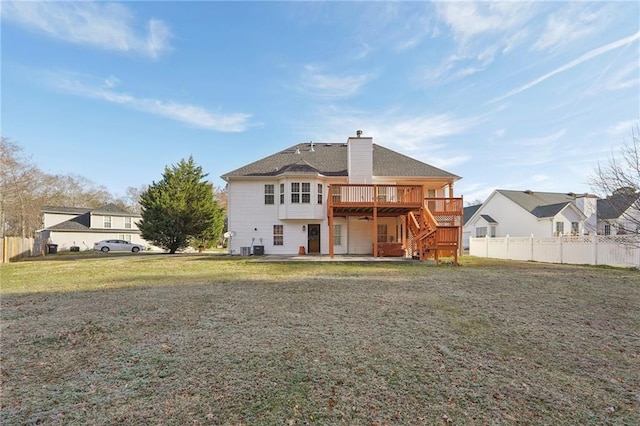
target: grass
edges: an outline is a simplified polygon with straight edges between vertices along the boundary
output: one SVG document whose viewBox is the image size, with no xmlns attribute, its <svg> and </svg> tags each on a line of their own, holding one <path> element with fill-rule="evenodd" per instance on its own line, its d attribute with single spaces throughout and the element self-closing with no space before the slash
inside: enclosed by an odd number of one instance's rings
<svg viewBox="0 0 640 426">
<path fill-rule="evenodd" d="M 640 272 L 631 270 L 484 260 L 464 257 L 461 267 L 376 263 L 253 263 L 244 258 L 196 255 L 99 255 L 59 256 L 1 266 L 2 372 L 1 418 L 3 424 L 368 424 L 640 424 Z"/>
</svg>

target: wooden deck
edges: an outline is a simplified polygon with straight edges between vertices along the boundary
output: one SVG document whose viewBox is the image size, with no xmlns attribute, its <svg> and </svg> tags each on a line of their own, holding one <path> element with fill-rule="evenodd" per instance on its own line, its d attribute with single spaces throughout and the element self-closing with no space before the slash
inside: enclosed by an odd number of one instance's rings
<svg viewBox="0 0 640 426">
<path fill-rule="evenodd" d="M 329 224 L 329 241 L 333 242 L 333 219 L 337 217 L 360 216 L 365 215 L 373 217 L 372 229 L 373 241 L 377 241 L 377 218 L 382 217 L 405 217 L 406 227 L 412 234 L 412 241 L 406 236 L 404 243 L 405 249 L 410 249 L 412 254 L 417 253 L 421 260 L 432 256 L 437 262 L 440 255 L 447 255 L 454 249 L 456 260 L 460 247 L 462 227 L 463 201 L 461 197 L 455 198 L 424 198 L 424 187 L 416 185 L 340 184 L 330 185 L 327 205 Z M 378 244 L 373 244 L 373 256 L 378 257 Z M 333 257 L 333 244 L 329 244 L 329 254 Z"/>
</svg>

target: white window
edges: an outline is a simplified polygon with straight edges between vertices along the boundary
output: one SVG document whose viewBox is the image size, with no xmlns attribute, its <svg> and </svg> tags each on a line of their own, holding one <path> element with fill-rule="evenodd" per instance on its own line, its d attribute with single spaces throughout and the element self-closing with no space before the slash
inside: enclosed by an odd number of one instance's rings
<svg viewBox="0 0 640 426">
<path fill-rule="evenodd" d="M 579 231 L 579 223 L 577 222 L 572 222 L 571 225 L 571 231 L 572 235 L 578 235 Z"/>
<path fill-rule="evenodd" d="M 265 184 L 264 187 L 264 200 L 265 204 L 274 204 L 274 185 L 272 184 Z"/>
<path fill-rule="evenodd" d="M 273 244 L 277 246 L 282 246 L 283 244 L 283 225 L 274 225 L 273 228 Z"/>
<path fill-rule="evenodd" d="M 476 230 L 476 237 L 481 238 L 483 238 L 487 236 L 487 227 L 477 227 Z"/>
<path fill-rule="evenodd" d="M 112 220 L 111 216 L 104 216 L 104 222 L 103 220 L 104 228 L 111 228 L 112 226 Z"/>
<path fill-rule="evenodd" d="M 130 243 L 131 241 L 131 235 L 129 234 L 121 234 L 117 237 L 120 239 L 126 241 Z"/>
<path fill-rule="evenodd" d="M 336 224 L 334 224 L 333 243 L 336 247 L 341 245 L 342 237 L 342 225 Z"/>
<path fill-rule="evenodd" d="M 378 233 L 377 242 L 387 242 L 388 240 L 387 225 L 385 224 L 378 224 L 377 229 L 378 227 Z"/>
<path fill-rule="evenodd" d="M 280 191 L 279 195 L 280 199 L 280 204 L 284 204 L 285 198 L 285 186 L 282 182 L 279 186 Z"/>
<path fill-rule="evenodd" d="M 556 235 L 563 235 L 564 233 L 564 222 L 556 222 Z"/>
<path fill-rule="evenodd" d="M 310 203 L 311 197 L 311 187 L 309 182 L 302 182 L 304 183 L 296 182 L 291 182 L 291 203 Z"/>
<path fill-rule="evenodd" d="M 323 202 L 323 185 L 321 184 L 317 184 L 317 202 L 318 204 L 322 204 Z"/>
<path fill-rule="evenodd" d="M 124 220 L 124 228 L 127 229 L 131 229 L 132 227 L 132 221 L 131 217 L 125 217 Z"/>
<path fill-rule="evenodd" d="M 493 238 L 497 237 L 496 236 L 496 226 L 491 226 L 490 228 L 491 234 L 489 235 Z"/>
<path fill-rule="evenodd" d="M 296 182 L 292 182 L 291 185 L 291 203 L 300 203 L 300 183 Z"/>
<path fill-rule="evenodd" d="M 606 236 L 611 235 L 611 225 L 609 224 L 605 224 L 604 229 L 604 235 Z"/>
<path fill-rule="evenodd" d="M 306 182 L 308 183 L 303 183 L 301 184 L 302 190 L 302 203 L 310 203 L 311 197 L 311 189 L 310 183 Z"/>
</svg>

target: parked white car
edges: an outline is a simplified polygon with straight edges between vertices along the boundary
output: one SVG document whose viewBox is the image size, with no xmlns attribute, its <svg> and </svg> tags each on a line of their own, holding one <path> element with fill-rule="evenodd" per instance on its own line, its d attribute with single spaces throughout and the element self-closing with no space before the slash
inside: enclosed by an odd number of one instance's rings
<svg viewBox="0 0 640 426">
<path fill-rule="evenodd" d="M 144 245 L 136 244 L 132 243 L 125 240 L 113 239 L 103 240 L 95 243 L 93 249 L 93 250 L 100 251 L 106 253 L 110 251 L 124 251 L 136 253 L 144 249 Z"/>
</svg>

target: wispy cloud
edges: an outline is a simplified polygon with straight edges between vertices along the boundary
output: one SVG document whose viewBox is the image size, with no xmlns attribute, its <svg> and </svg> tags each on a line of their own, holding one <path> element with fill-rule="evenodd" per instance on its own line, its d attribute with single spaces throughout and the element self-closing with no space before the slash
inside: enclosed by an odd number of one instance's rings
<svg viewBox="0 0 640 426">
<path fill-rule="evenodd" d="M 357 94 L 363 86 L 373 79 L 374 75 L 370 73 L 351 75 L 344 75 L 340 76 L 321 73 L 315 66 L 307 65 L 300 85 L 300 89 L 305 92 L 312 95 L 327 98 L 342 98 L 351 97 Z"/>
<path fill-rule="evenodd" d="M 603 91 L 613 91 L 629 89 L 640 86 L 640 75 L 639 71 L 640 67 L 640 63 L 636 57 L 625 65 L 621 66 L 610 73 L 606 78 L 601 78 L 588 92 L 595 93 Z"/>
<path fill-rule="evenodd" d="M 1 10 L 3 20 L 14 22 L 26 28 L 66 42 L 99 48 L 100 49 L 133 53 L 155 58 L 169 49 L 169 42 L 171 38 L 171 31 L 165 23 L 156 19 L 151 19 L 141 28 L 136 28 L 135 17 L 130 9 L 120 4 L 96 2 L 58 2 L 50 1 L 27 2 L 21 1 L 3 2 Z"/>
<path fill-rule="evenodd" d="M 512 147 L 516 147 L 516 149 L 505 150 L 501 153 L 495 155 L 496 164 L 504 168 L 517 168 L 539 166 L 550 163 L 557 158 L 557 152 L 563 138 L 567 134 L 567 129 L 560 129 L 554 133 L 546 135 L 524 138 L 514 138 L 508 140 L 508 146 Z"/>
<path fill-rule="evenodd" d="M 566 129 L 562 129 L 549 135 L 539 137 L 527 138 L 517 141 L 517 145 L 523 146 L 542 147 L 546 147 L 554 144 L 566 134 Z"/>
<path fill-rule="evenodd" d="M 225 132 L 243 132 L 249 127 L 249 119 L 252 115 L 241 113 L 226 114 L 210 111 L 202 107 L 171 101 L 149 98 L 139 98 L 123 92 L 117 92 L 112 89 L 120 82 L 116 78 L 98 79 L 94 77 L 70 73 L 50 72 L 45 74 L 45 83 L 56 89 L 68 94 L 101 100 L 144 112 L 161 116 L 193 126 L 210 130 Z"/>
<path fill-rule="evenodd" d="M 529 3 L 519 2 L 438 2 L 437 7 L 438 15 L 452 31 L 455 38 L 461 43 L 465 43 L 482 34 L 489 33 L 500 33 L 518 27 L 529 18 Z"/>
<path fill-rule="evenodd" d="M 535 42 L 532 47 L 536 50 L 544 50 L 567 44 L 597 31 L 599 22 L 601 24 L 604 19 L 603 14 L 590 10 L 592 4 L 576 3 L 571 3 L 567 8 L 558 12 L 548 16 L 545 26 L 541 31 L 541 35 Z"/>
<path fill-rule="evenodd" d="M 452 38 L 455 42 L 455 53 L 449 56 L 438 65 L 427 68 L 419 77 L 421 86 L 438 86 L 461 80 L 486 70 L 494 61 L 498 55 L 508 53 L 526 40 L 528 33 L 525 23 L 535 16 L 529 3 L 467 2 L 435 2 L 436 12 L 440 20 L 448 29 Z"/>
<path fill-rule="evenodd" d="M 324 107 L 314 114 L 314 119 L 299 129 L 303 138 L 311 134 L 315 134 L 321 140 L 334 142 L 344 140 L 346 135 L 354 135 L 357 128 L 363 130 L 365 135 L 373 137 L 376 143 L 440 168 L 456 172 L 452 168 L 470 161 L 471 157 L 459 144 L 450 144 L 450 138 L 457 138 L 468 132 L 482 121 L 483 117 L 458 117 L 451 113 L 437 114 L 411 115 L 402 114 L 393 109 L 374 114 L 368 111 L 347 110 L 333 107 L 329 108 Z"/>
<path fill-rule="evenodd" d="M 635 126 L 640 125 L 640 118 L 635 118 L 627 120 L 621 121 L 611 126 L 607 130 L 607 134 L 614 136 L 626 136 L 630 135 L 632 130 Z"/>
<path fill-rule="evenodd" d="M 558 68 L 526 84 L 508 92 L 501 96 L 493 99 L 488 103 L 493 103 L 507 98 L 527 90 L 552 77 L 558 74 L 568 70 L 585 62 L 608 52 L 629 44 L 634 42 L 640 39 L 640 31 L 632 35 L 592 50 L 584 54 L 578 58 L 565 64 Z"/>
</svg>

